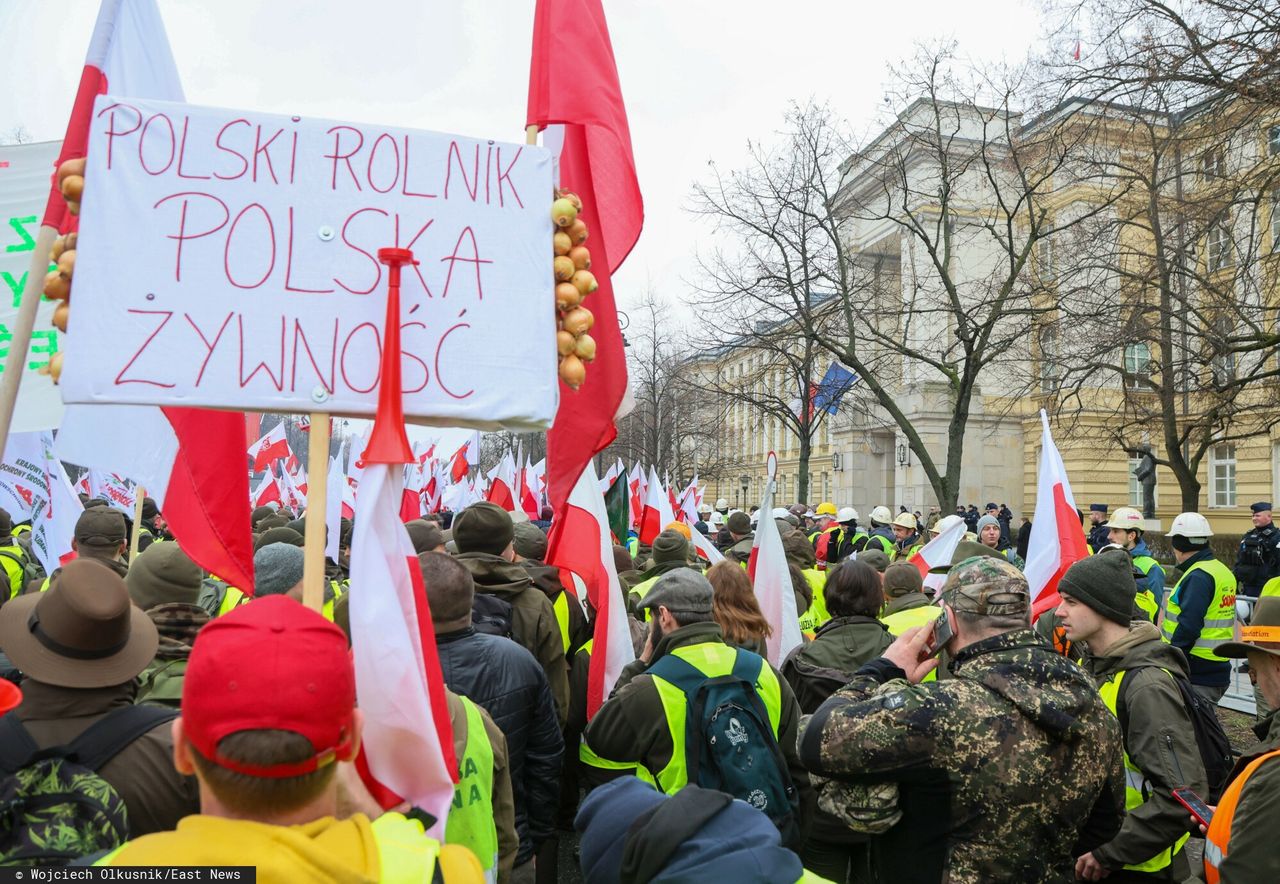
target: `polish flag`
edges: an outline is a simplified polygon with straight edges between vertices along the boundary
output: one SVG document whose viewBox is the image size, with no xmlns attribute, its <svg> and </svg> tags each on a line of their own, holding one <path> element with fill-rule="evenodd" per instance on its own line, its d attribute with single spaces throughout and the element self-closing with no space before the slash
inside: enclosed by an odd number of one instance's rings
<svg viewBox="0 0 1280 884">
<path fill-rule="evenodd" d="M 776 454 L 770 451 L 767 462 L 768 480 L 760 507 L 761 518 L 758 523 L 749 560 L 748 569 L 761 610 L 773 630 L 766 643 L 769 662 L 776 667 L 780 666 L 788 653 L 802 642 L 793 588 L 786 558 L 776 520 L 767 516 L 774 508 L 775 479 L 777 467 Z"/>
<path fill-rule="evenodd" d="M 676 521 L 668 494 L 662 487 L 655 471 L 651 466 L 646 497 L 640 521 L 639 536 L 640 543 L 650 545 L 664 527 Z"/>
<path fill-rule="evenodd" d="M 912 564 L 920 571 L 925 585 L 939 590 L 945 582 L 946 574 L 929 574 L 931 568 L 950 564 L 958 543 L 962 540 L 967 528 L 963 519 L 954 514 L 941 519 L 935 527 L 938 531 L 937 536 L 930 540 L 908 560 Z"/>
<path fill-rule="evenodd" d="M 336 455 L 330 462 L 327 480 L 325 521 L 327 531 L 325 553 L 330 560 L 337 562 L 339 557 L 340 549 L 341 521 L 343 514 L 343 491 L 347 486 L 346 476 L 343 466 L 347 441 L 344 439 Z"/>
<path fill-rule="evenodd" d="M 139 482 L 157 502 L 181 548 L 201 566 L 241 588 L 253 586 L 252 541 L 248 507 L 249 485 L 244 463 L 245 418 L 242 413 L 178 407 L 98 405 L 68 405 L 55 443 L 60 457 L 70 463 L 118 472 Z M 94 99 L 104 93 L 182 102 L 184 94 L 155 0 L 102 0 L 58 162 L 86 156 Z M 78 217 L 71 215 L 53 180 L 42 226 L 64 234 L 78 229 Z"/>
<path fill-rule="evenodd" d="M 264 506 L 273 501 L 279 504 L 283 504 L 279 485 L 273 473 L 267 472 L 259 485 L 254 491 L 251 503 L 255 507 Z"/>
<path fill-rule="evenodd" d="M 630 506 L 631 527 L 638 527 L 641 516 L 646 492 L 645 474 L 639 463 L 635 463 L 628 477 L 628 486 L 631 498 Z"/>
<path fill-rule="evenodd" d="M 484 499 L 511 513 L 516 509 L 515 494 L 516 481 L 515 476 L 515 468 L 509 451 L 487 476 L 491 483 Z"/>
<path fill-rule="evenodd" d="M 588 461 L 564 508 L 557 519 L 555 532 L 572 541 L 560 543 L 556 565 L 577 575 L 586 587 L 588 600 L 595 612 L 593 647 L 587 682 L 587 718 L 591 718 L 612 691 L 622 669 L 635 659 L 626 617 L 623 592 L 614 565 L 611 537 L 604 501 L 592 462 Z"/>
<path fill-rule="evenodd" d="M 531 520 L 537 520 L 540 516 L 540 493 L 538 487 L 539 479 L 533 467 L 526 460 L 526 466 L 521 472 L 520 486 L 521 498 L 521 507 Z"/>
<path fill-rule="evenodd" d="M 725 560 L 724 557 L 708 538 L 695 528 L 691 528 L 691 541 L 698 555 L 713 565 Z"/>
<path fill-rule="evenodd" d="M 451 468 L 450 472 L 451 478 L 454 483 L 460 482 L 467 475 L 470 468 L 476 466 L 479 462 L 479 434 L 477 433 L 455 452 L 451 459 Z"/>
<path fill-rule="evenodd" d="M 402 494 L 400 509 L 400 517 L 402 522 L 407 522 L 422 517 L 422 498 L 423 480 L 421 464 L 416 461 L 405 465 L 403 469 L 404 488 Z"/>
<path fill-rule="evenodd" d="M 1045 411 L 1041 409 L 1042 441 L 1038 477 L 1036 505 L 1029 542 L 1025 572 L 1032 598 L 1032 620 L 1061 603 L 1057 587 L 1060 579 L 1070 565 L 1086 557 L 1087 548 L 1075 502 L 1061 456 L 1054 443 Z"/>
<path fill-rule="evenodd" d="M 699 519 L 697 510 L 698 494 L 698 479 L 696 474 L 692 481 L 679 498 L 679 502 L 675 509 L 683 521 L 692 527 Z"/>
<path fill-rule="evenodd" d="M 256 473 L 265 470 L 267 466 L 277 460 L 289 457 L 291 453 L 287 441 L 285 428 L 283 422 L 274 427 L 249 447 L 247 454 L 253 459 L 252 471 Z"/>
<path fill-rule="evenodd" d="M 350 623 L 358 702 L 365 719 L 362 760 L 384 807 L 394 806 L 400 797 L 435 817 L 437 821 L 428 834 L 442 840 L 447 816 L 454 794 L 453 774 L 457 767 L 443 681 L 421 571 L 405 526 L 399 519 L 403 473 L 401 464 L 366 464 L 356 517 L 351 557 L 351 582 L 361 589 L 350 597 Z"/>
<path fill-rule="evenodd" d="M 347 477 L 342 487 L 342 508 L 341 517 L 349 519 L 353 519 L 355 514 L 355 509 L 357 497 L 356 490 L 356 483 L 351 477 Z"/>
</svg>

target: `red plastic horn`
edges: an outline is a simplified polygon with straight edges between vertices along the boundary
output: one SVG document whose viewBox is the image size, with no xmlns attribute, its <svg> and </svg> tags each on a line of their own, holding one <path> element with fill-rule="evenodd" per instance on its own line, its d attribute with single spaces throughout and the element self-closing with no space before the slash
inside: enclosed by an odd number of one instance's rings
<svg viewBox="0 0 1280 884">
<path fill-rule="evenodd" d="M 368 446 L 361 457 L 364 462 L 390 464 L 411 462 L 414 458 L 405 430 L 402 394 L 400 330 L 400 278 L 402 265 L 418 265 L 411 250 L 400 248 L 383 248 L 378 251 L 378 260 L 389 267 L 389 278 L 385 328 L 383 339 L 378 406 Z"/>
</svg>

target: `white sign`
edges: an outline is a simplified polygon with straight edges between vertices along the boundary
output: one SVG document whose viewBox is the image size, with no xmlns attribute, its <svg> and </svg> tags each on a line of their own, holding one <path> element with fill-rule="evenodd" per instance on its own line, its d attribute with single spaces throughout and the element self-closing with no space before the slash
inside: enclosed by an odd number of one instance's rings
<svg viewBox="0 0 1280 884">
<path fill-rule="evenodd" d="M 32 550 L 49 574 L 74 555 L 71 546 L 75 525 L 83 508 L 53 450 L 52 432 L 11 433 L 6 441 L 3 458 L 0 462 L 0 505 L 9 512 L 14 523 L 30 520 Z"/>
<path fill-rule="evenodd" d="M 43 142 L 0 147 L 0 372 L 8 354 L 23 289 L 29 274 L 41 219 L 50 193 L 50 180 L 62 142 Z M 49 377 L 38 374 L 38 369 L 48 364 L 50 356 L 60 348 L 63 336 L 50 325 L 54 304 L 46 299 L 41 299 L 17 401 L 11 432 L 24 432 L 58 427 L 63 409 L 59 393 Z"/>
<path fill-rule="evenodd" d="M 557 387 L 551 236 L 552 159 L 546 149 L 428 132 L 198 107 L 178 103 L 99 96 L 94 109 L 62 391 L 65 402 L 177 404 L 255 410 L 373 415 L 376 404 L 388 276 L 376 257 L 380 247 L 410 248 L 420 264 L 402 272 L 401 340 L 405 415 L 418 422 L 484 428 L 543 429 L 555 414 Z"/>
</svg>

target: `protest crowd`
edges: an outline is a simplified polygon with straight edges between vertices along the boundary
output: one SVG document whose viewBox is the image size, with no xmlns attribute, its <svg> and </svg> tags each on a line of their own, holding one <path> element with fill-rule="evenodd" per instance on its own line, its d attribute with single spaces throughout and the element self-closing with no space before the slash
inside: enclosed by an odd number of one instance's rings
<svg viewBox="0 0 1280 884">
<path fill-rule="evenodd" d="M 1261 583 L 1250 625 L 1232 641 L 1236 575 L 1207 548 L 1212 527 L 1197 513 L 1179 515 L 1168 535 L 1181 576 L 1175 583 L 1147 553 L 1140 523 L 1122 506 L 1098 521 L 1100 545 L 1063 572 L 1055 604 L 1033 620 L 1029 583 L 995 516 L 980 517 L 976 535 L 957 517 L 927 527 L 877 506 L 864 526 L 855 510 L 826 503 L 747 512 L 693 502 L 665 526 L 652 502 L 673 496 L 659 486 L 612 549 L 634 662 L 623 669 L 605 702 L 586 715 L 596 611 L 546 563 L 545 512 L 486 501 L 424 513 L 406 523 L 431 616 L 459 774 L 441 842 L 425 836 L 423 808 L 381 803 L 359 769 L 362 726 L 350 653 L 350 603 L 363 589 L 348 578 L 353 522 L 342 518 L 337 557 L 326 560 L 327 599 L 319 613 L 301 604 L 306 514 L 275 503 L 253 509 L 255 585 L 252 596 L 204 571 L 182 552 L 152 501 L 142 503 L 143 521 L 87 495 L 74 532 L 75 560 L 44 576 L 24 542 L 30 528 L 0 511 L 0 553 L 8 580 L 0 611 L 0 662 L 12 711 L 0 719 L 0 766 L 8 810 L 0 863 L 257 865 L 259 880 L 389 880 L 558 881 L 559 842 L 576 830 L 583 881 L 697 881 L 728 873 L 743 881 L 1272 881 L 1280 872 L 1272 835 L 1280 821 L 1280 729 L 1261 716 L 1258 745 L 1235 758 L 1212 714 L 1232 657 L 1247 658 L 1263 711 L 1280 705 L 1280 574 Z M 769 663 L 772 624 L 758 601 L 760 535 L 779 539 L 801 639 L 776 666 Z M 1174 791 L 1218 807 L 1202 829 Z M 1190 839 L 1204 837 L 1203 861 L 1188 862 Z"/>
</svg>

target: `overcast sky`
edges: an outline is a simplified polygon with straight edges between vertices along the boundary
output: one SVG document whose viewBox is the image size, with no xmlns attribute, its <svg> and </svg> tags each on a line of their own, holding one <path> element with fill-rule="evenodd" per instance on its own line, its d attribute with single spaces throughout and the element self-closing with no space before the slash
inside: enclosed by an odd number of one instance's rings
<svg viewBox="0 0 1280 884">
<path fill-rule="evenodd" d="M 779 127 L 788 101 L 817 97 L 865 132 L 883 118 L 887 65 L 911 54 L 915 42 L 955 39 L 961 53 L 983 60 L 1018 60 L 1039 34 L 1037 7 L 1031 0 L 911 0 L 854 4 L 847 0 L 605 0 L 646 207 L 646 223 L 639 244 L 614 282 L 624 310 L 649 287 L 675 301 L 687 300 L 695 250 L 707 234 L 685 210 L 690 189 L 713 157 L 727 169 L 740 164 L 747 139 L 767 139 Z M 158 0 L 189 102 L 419 128 L 522 142 L 534 0 L 165 0 Z M 99 0 L 0 0 L 0 38 L 3 42 L 0 136 L 20 125 L 39 141 L 62 137 Z"/>
</svg>

